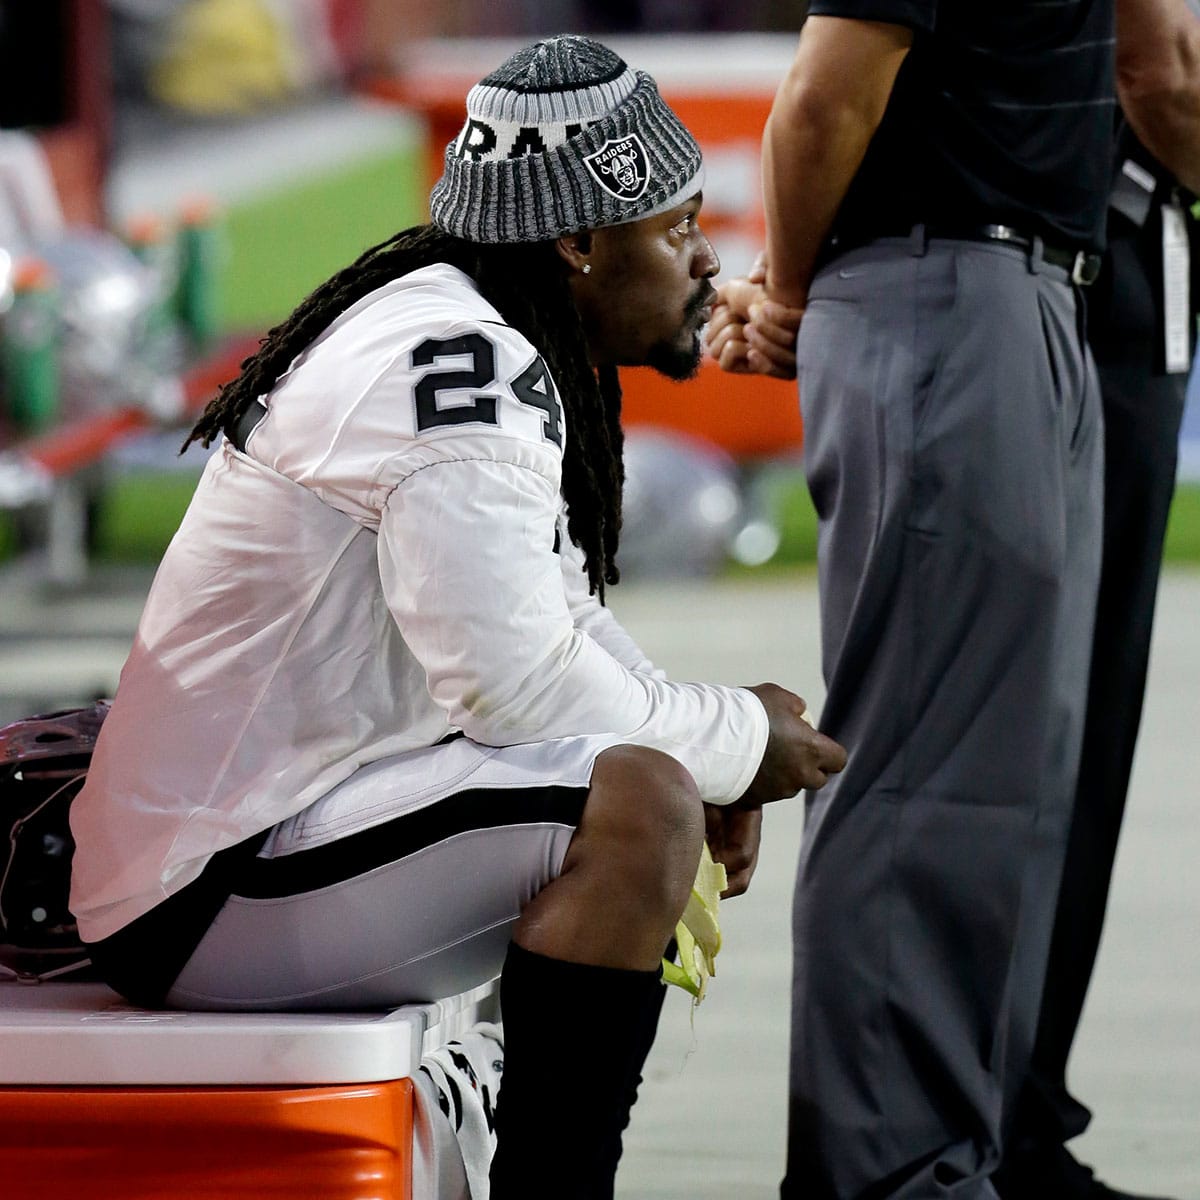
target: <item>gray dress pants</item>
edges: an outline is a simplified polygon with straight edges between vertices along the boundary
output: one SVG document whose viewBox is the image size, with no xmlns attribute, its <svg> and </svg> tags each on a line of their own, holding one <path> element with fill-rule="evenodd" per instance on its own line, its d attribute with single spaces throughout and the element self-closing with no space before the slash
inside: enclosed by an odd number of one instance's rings
<svg viewBox="0 0 1200 1200">
<path fill-rule="evenodd" d="M 799 372 L 809 486 L 818 512 L 823 667 L 828 693 L 821 726 L 850 753 L 847 769 L 809 799 L 794 905 L 794 973 L 788 1171 L 781 1194 L 810 1200 L 984 1198 L 996 1195 L 987 1178 L 999 1161 L 1006 1112 L 1031 1050 L 1078 766 L 1100 553 L 1102 421 L 1095 370 L 1084 340 L 1082 303 L 1062 270 L 1016 248 L 989 243 L 929 239 L 919 228 L 911 239 L 884 239 L 838 257 L 816 277 L 799 339 Z"/>
</svg>

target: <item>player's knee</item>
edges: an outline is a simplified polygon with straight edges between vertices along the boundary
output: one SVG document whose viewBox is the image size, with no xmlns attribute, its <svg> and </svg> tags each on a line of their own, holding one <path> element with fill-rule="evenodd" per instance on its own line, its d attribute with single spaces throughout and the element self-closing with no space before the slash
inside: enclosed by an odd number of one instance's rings
<svg viewBox="0 0 1200 1200">
<path fill-rule="evenodd" d="M 619 746 L 604 752 L 598 759 L 593 774 L 590 807 L 595 800 L 598 811 L 593 813 L 622 849 L 622 871 L 644 889 L 662 891 L 664 903 L 672 906 L 682 888 L 679 904 L 685 903 L 694 875 L 704 837 L 703 805 L 691 774 L 676 760 L 661 752 L 643 747 Z"/>
<path fill-rule="evenodd" d="M 694 780 L 686 768 L 671 756 L 653 749 L 629 745 L 611 747 L 598 757 L 592 776 L 592 787 L 620 797 L 623 802 L 619 806 L 630 824 L 643 827 L 632 832 L 657 833 L 660 838 L 700 839 L 703 834 L 703 808 Z"/>
</svg>

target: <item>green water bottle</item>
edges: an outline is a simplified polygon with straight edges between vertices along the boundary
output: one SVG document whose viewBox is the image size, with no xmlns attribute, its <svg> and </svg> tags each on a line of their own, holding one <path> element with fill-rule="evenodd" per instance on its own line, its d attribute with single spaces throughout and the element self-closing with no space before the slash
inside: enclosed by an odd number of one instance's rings
<svg viewBox="0 0 1200 1200">
<path fill-rule="evenodd" d="M 178 235 L 178 274 L 175 305 L 177 318 L 189 335 L 193 350 L 201 352 L 207 349 L 217 336 L 219 323 L 218 310 L 219 275 L 223 257 L 223 232 L 213 204 L 206 200 L 194 200 L 185 205 L 181 213 Z"/>
<path fill-rule="evenodd" d="M 146 312 L 147 332 L 153 338 L 175 322 L 175 292 L 177 284 L 176 247 L 168 237 L 165 223 L 155 214 L 141 214 L 129 220 L 125 233 L 125 241 L 139 261 L 148 269 L 153 280 L 154 296 Z"/>
<path fill-rule="evenodd" d="M 59 293 L 57 283 L 48 264 L 39 259 L 29 258 L 17 262 L 12 275 L 13 303 L 3 319 L 2 356 L 5 401 L 9 418 L 19 434 L 36 434 L 52 426 L 58 414 L 60 403 L 59 347 L 60 337 Z"/>
</svg>

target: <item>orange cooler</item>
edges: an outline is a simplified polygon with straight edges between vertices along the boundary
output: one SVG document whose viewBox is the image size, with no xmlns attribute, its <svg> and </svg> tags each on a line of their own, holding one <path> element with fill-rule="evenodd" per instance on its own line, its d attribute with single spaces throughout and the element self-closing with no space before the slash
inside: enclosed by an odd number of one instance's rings
<svg viewBox="0 0 1200 1200">
<path fill-rule="evenodd" d="M 411 1195 L 414 1073 L 424 1052 L 464 1032 L 474 1021 L 495 1018 L 493 985 L 433 1005 L 409 1006 L 385 1013 L 251 1014 L 153 1012 L 130 1007 L 99 983 L 0 984 L 0 1149 L 4 1195 L 42 1200 L 133 1200 L 210 1197 L 226 1200 L 314 1197 L 330 1200 L 407 1200 Z"/>
</svg>

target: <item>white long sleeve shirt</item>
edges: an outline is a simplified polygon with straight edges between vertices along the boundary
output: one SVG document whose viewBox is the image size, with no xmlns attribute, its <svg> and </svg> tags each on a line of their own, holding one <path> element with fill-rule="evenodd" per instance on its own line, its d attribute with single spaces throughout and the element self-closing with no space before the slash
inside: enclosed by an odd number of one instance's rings
<svg viewBox="0 0 1200 1200">
<path fill-rule="evenodd" d="M 625 742 L 662 749 L 689 769 L 706 801 L 728 803 L 746 791 L 762 759 L 768 734 L 765 709 L 747 689 L 669 682 L 588 590 L 580 553 L 566 537 L 560 497 L 561 443 L 567 432 L 555 387 L 530 342 L 503 321 L 461 271 L 437 264 L 387 284 L 348 309 L 295 361 L 267 398 L 267 411 L 241 453 L 226 442 L 210 461 L 157 574 L 84 788 L 73 806 L 74 858 L 71 905 L 86 941 L 106 937 L 195 879 L 212 855 L 304 809 L 367 762 L 433 744 L 455 729 L 486 745 L 507 745 L 589 733 L 617 733 Z"/>
</svg>

